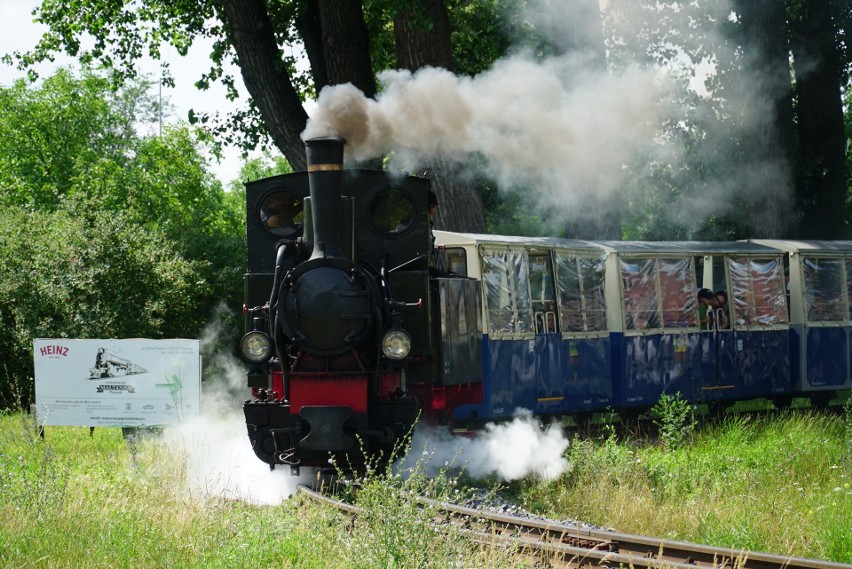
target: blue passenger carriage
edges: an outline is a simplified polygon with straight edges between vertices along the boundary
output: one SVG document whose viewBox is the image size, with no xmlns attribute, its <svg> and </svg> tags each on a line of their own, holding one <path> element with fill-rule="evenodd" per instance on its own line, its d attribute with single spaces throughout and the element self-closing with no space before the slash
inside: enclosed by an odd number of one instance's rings
<svg viewBox="0 0 852 569">
<path fill-rule="evenodd" d="M 655 404 L 663 393 L 680 393 L 689 400 L 714 404 L 729 400 L 764 397 L 789 390 L 788 325 L 782 255 L 780 251 L 753 243 L 688 242 L 606 242 L 601 244 L 606 252 L 608 321 L 613 343 L 614 393 L 616 407 L 625 410 L 646 408 Z M 696 295 L 701 287 L 715 291 L 725 291 L 729 299 L 726 307 L 712 306 L 705 317 Z"/>
<path fill-rule="evenodd" d="M 809 397 L 816 403 L 827 403 L 838 391 L 852 387 L 850 379 L 850 354 L 852 350 L 852 259 L 852 241 L 792 241 L 760 240 L 762 244 L 786 251 L 789 276 L 789 299 L 791 330 L 790 346 L 793 395 Z"/>
</svg>

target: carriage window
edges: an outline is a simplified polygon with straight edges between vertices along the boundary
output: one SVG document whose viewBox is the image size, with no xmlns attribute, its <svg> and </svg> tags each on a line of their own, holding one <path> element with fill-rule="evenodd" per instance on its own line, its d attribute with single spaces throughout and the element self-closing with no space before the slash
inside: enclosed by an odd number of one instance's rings
<svg viewBox="0 0 852 569">
<path fill-rule="evenodd" d="M 627 329 L 641 329 L 658 328 L 660 324 L 658 314 L 659 302 L 656 285 L 657 279 L 656 258 L 648 259 L 621 259 L 620 263 L 624 295 L 625 324 Z"/>
<path fill-rule="evenodd" d="M 549 253 L 543 254 L 531 254 L 529 256 L 529 282 L 535 328 L 536 333 L 553 333 L 558 332 L 556 300 L 554 294 L 554 288 L 553 271 Z"/>
<path fill-rule="evenodd" d="M 728 259 L 731 281 L 735 323 L 739 325 L 762 326 L 787 323 L 786 292 L 783 265 L 780 258 L 764 259 L 745 257 Z"/>
<path fill-rule="evenodd" d="M 369 208 L 371 223 L 376 230 L 382 233 L 394 235 L 400 234 L 408 230 L 413 224 L 415 217 L 415 206 L 409 197 L 397 188 L 388 187 L 381 190 L 372 197 Z"/>
<path fill-rule="evenodd" d="M 697 327 L 696 317 L 697 311 L 696 287 L 693 278 L 693 258 L 684 258 L 680 259 L 659 259 L 660 294 L 663 324 L 667 328 Z"/>
<path fill-rule="evenodd" d="M 559 253 L 556 258 L 561 319 L 563 330 L 575 332 L 588 331 L 601 331 L 606 329 L 606 320 L 604 294 L 604 273 L 601 259 Z"/>
<path fill-rule="evenodd" d="M 807 321 L 837 321 L 844 320 L 844 314 L 847 313 L 843 290 L 842 274 L 844 269 L 842 259 L 814 258 L 802 258 L 802 264 L 806 294 L 805 300 Z"/>
<path fill-rule="evenodd" d="M 483 271 L 483 282 L 485 287 L 489 333 L 525 333 L 531 330 L 532 317 L 530 308 L 526 258 L 521 251 L 482 251 Z"/>
<path fill-rule="evenodd" d="M 260 222 L 264 228 L 276 237 L 293 238 L 300 234 L 304 216 L 303 209 L 303 201 L 295 195 L 285 191 L 277 191 L 270 194 L 263 199 L 259 211 Z"/>
<path fill-rule="evenodd" d="M 449 274 L 461 276 L 468 276 L 467 268 L 466 253 L 463 248 L 448 248 L 439 250 L 437 255 L 438 267 L 438 271 L 443 274 Z"/>
</svg>

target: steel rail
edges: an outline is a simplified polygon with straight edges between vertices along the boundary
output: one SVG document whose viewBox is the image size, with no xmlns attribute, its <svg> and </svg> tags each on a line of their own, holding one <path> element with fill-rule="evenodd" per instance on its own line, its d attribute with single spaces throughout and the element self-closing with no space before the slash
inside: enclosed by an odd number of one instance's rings
<svg viewBox="0 0 852 569">
<path fill-rule="evenodd" d="M 660 539 L 586 527 L 576 524 L 514 516 L 420 498 L 442 515 L 437 524 L 452 524 L 461 535 L 465 535 L 482 544 L 513 548 L 520 552 L 548 561 L 552 567 L 627 567 L 637 569 L 852 569 L 852 564 L 847 564 L 793 556 L 772 554 L 728 547 L 719 547 L 674 540 Z M 320 501 L 353 515 L 361 514 L 363 509 L 330 498 L 305 486 L 299 486 L 299 492 L 314 500 Z"/>
</svg>

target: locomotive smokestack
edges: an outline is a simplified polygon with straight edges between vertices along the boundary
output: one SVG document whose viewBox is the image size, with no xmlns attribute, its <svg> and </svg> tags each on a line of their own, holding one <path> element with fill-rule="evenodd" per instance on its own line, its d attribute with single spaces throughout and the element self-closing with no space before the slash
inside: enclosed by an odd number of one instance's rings
<svg viewBox="0 0 852 569">
<path fill-rule="evenodd" d="M 318 138 L 305 141 L 307 157 L 307 168 L 309 175 L 313 236 L 314 245 L 311 259 L 343 256 L 341 244 L 340 231 L 342 218 L 341 211 L 341 196 L 343 153 L 345 140 L 338 138 Z"/>
</svg>

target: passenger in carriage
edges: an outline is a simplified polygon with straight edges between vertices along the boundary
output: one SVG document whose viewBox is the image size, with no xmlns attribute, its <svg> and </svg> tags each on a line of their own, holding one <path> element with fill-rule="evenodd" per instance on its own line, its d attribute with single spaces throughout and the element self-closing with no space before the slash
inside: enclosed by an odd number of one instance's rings
<svg viewBox="0 0 852 569">
<path fill-rule="evenodd" d="M 717 325 L 718 329 L 729 329 L 728 299 L 727 291 L 719 290 L 714 295 L 716 304 L 715 311 L 719 316 Z"/>
<path fill-rule="evenodd" d="M 713 312 L 716 302 L 715 296 L 711 290 L 706 288 L 703 288 L 698 291 L 699 311 L 699 322 L 701 330 L 708 330 L 713 319 Z"/>
</svg>

